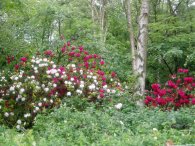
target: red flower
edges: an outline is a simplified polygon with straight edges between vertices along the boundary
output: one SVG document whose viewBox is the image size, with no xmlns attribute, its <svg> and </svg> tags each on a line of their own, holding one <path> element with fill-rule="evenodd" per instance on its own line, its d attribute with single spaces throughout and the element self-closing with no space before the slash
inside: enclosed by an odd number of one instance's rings
<svg viewBox="0 0 195 146">
<path fill-rule="evenodd" d="M 160 84 L 152 84 L 151 86 L 154 91 L 158 91 L 160 88 Z"/>
<path fill-rule="evenodd" d="M 62 47 L 61 50 L 62 54 L 63 53 L 66 51 L 66 47 Z"/>
<path fill-rule="evenodd" d="M 176 88 L 178 87 L 176 85 L 173 81 L 169 80 L 168 82 L 168 86 L 175 89 Z"/>
<path fill-rule="evenodd" d="M 185 93 L 185 92 L 180 89 L 179 91 L 178 89 L 178 95 L 182 98 L 187 98 L 186 94 Z"/>
<path fill-rule="evenodd" d="M 80 46 L 79 48 L 80 52 L 83 52 L 84 50 L 83 46 Z"/>
<path fill-rule="evenodd" d="M 27 62 L 27 58 L 26 57 L 22 57 L 19 59 L 23 62 Z"/>
<path fill-rule="evenodd" d="M 183 69 L 183 73 L 188 73 L 190 71 L 187 69 Z"/>
<path fill-rule="evenodd" d="M 104 97 L 104 93 L 100 93 L 100 97 L 103 98 Z"/>
<path fill-rule="evenodd" d="M 17 63 L 14 68 L 17 70 L 19 69 L 19 65 Z"/>
<path fill-rule="evenodd" d="M 107 85 L 106 82 L 102 82 L 102 86 Z"/>
<path fill-rule="evenodd" d="M 176 83 L 178 86 L 181 82 L 181 79 L 177 79 Z"/>
<path fill-rule="evenodd" d="M 80 57 L 82 55 L 80 53 L 76 53 L 74 56 L 76 57 Z"/>
<path fill-rule="evenodd" d="M 103 81 L 106 81 L 106 77 L 104 75 L 102 78 Z"/>
<path fill-rule="evenodd" d="M 152 102 L 152 106 L 155 107 L 157 107 L 157 103 L 156 102 Z"/>
<path fill-rule="evenodd" d="M 100 89 L 99 91 L 100 93 L 104 93 L 104 89 Z"/>
<path fill-rule="evenodd" d="M 100 76 L 104 76 L 105 73 L 103 71 L 99 70 L 97 72 Z"/>
<path fill-rule="evenodd" d="M 71 44 L 68 40 L 67 45 L 68 46 L 72 45 Z"/>
<path fill-rule="evenodd" d="M 111 75 L 113 78 L 116 77 L 116 73 L 114 72 L 112 72 Z"/>
<path fill-rule="evenodd" d="M 181 105 L 181 103 L 180 102 L 176 102 L 175 105 L 176 107 L 180 107 Z"/>
<path fill-rule="evenodd" d="M 75 53 L 76 52 L 71 52 L 70 51 L 69 56 L 73 57 Z"/>
<path fill-rule="evenodd" d="M 87 69 L 89 68 L 89 64 L 90 63 L 86 62 L 84 64 Z"/>
<path fill-rule="evenodd" d="M 8 55 L 8 57 L 6 57 L 7 63 L 10 64 L 11 63 L 11 59 Z"/>
<path fill-rule="evenodd" d="M 186 69 L 179 68 L 178 71 L 178 73 L 188 73 L 189 71 L 190 70 Z"/>
<path fill-rule="evenodd" d="M 156 100 L 158 104 L 162 106 L 166 105 L 166 100 L 165 99 L 160 97 L 161 98 L 157 98 Z"/>
<path fill-rule="evenodd" d="M 101 60 L 100 63 L 100 65 L 104 65 L 105 64 L 104 60 Z"/>
<path fill-rule="evenodd" d="M 90 59 L 89 56 L 85 56 L 83 60 L 85 61 L 83 62 L 86 62 Z"/>
<path fill-rule="evenodd" d="M 155 100 L 150 96 L 146 96 L 146 100 L 151 101 Z"/>
<path fill-rule="evenodd" d="M 72 46 L 71 50 L 75 50 L 77 48 L 74 46 Z"/>
<path fill-rule="evenodd" d="M 43 53 L 46 55 L 51 57 L 52 55 L 53 57 L 53 53 L 52 50 L 47 50 Z"/>
<path fill-rule="evenodd" d="M 167 89 L 166 91 L 169 93 L 173 92 L 172 91 L 172 89 Z"/>
<path fill-rule="evenodd" d="M 174 100 L 174 98 L 168 97 L 167 97 L 164 99 L 168 102 L 173 102 Z"/>
<path fill-rule="evenodd" d="M 185 84 L 192 83 L 193 81 L 193 77 L 185 77 L 184 80 Z"/>
<path fill-rule="evenodd" d="M 87 55 L 89 54 L 88 51 L 84 51 L 84 54 Z"/>
<path fill-rule="evenodd" d="M 194 104 L 195 106 L 195 98 L 192 98 L 191 102 L 193 106 Z"/>
<path fill-rule="evenodd" d="M 144 102 L 147 106 L 150 102 L 149 100 L 145 99 Z"/>
<path fill-rule="evenodd" d="M 183 69 L 181 68 L 179 68 L 178 71 L 178 73 L 183 73 Z"/>
<path fill-rule="evenodd" d="M 159 90 L 159 96 L 161 96 L 161 97 L 165 95 L 166 93 L 166 89 L 161 89 L 163 90 Z"/>
<path fill-rule="evenodd" d="M 96 54 L 94 54 L 93 57 L 96 58 L 99 56 Z"/>
</svg>

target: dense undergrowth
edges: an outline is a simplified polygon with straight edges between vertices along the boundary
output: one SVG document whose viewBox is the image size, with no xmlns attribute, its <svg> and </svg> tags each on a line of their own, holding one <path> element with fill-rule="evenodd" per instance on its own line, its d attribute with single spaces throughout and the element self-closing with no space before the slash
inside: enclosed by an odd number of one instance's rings
<svg viewBox="0 0 195 146">
<path fill-rule="evenodd" d="M 137 107 L 128 103 L 124 103 L 122 108 L 120 110 L 111 105 L 107 105 L 100 109 L 91 106 L 82 111 L 78 111 L 74 106 L 71 107 L 65 104 L 58 109 L 53 110 L 48 113 L 43 113 L 38 115 L 35 121 L 35 124 L 32 129 L 19 133 L 12 129 L 8 129 L 2 125 L 0 128 L 0 145 L 18 145 L 22 146 L 39 145 L 43 146 L 54 145 L 62 146 L 65 145 L 103 145 L 110 146 L 114 145 L 119 146 L 125 146 L 130 145 L 135 146 L 139 145 L 142 146 L 155 146 L 164 145 L 167 141 L 171 141 L 175 144 L 191 144 L 195 143 L 195 122 L 194 118 L 195 114 L 195 107 L 187 108 L 182 108 L 178 111 L 163 112 L 158 107 L 154 110 Z"/>
</svg>

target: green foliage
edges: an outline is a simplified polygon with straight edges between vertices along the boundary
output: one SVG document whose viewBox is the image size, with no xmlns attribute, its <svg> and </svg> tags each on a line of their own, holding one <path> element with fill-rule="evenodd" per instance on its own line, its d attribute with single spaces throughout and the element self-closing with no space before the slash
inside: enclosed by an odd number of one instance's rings
<svg viewBox="0 0 195 146">
<path fill-rule="evenodd" d="M 1 127 L 0 142 L 1 145 L 32 145 L 33 143 L 37 145 L 111 145 L 131 145 L 135 146 L 140 145 L 140 146 L 149 145 L 164 145 L 166 141 L 171 140 L 176 144 L 193 144 L 194 142 L 195 129 L 194 124 L 195 106 L 188 109 L 182 109 L 178 111 L 163 112 L 158 109 L 154 110 L 140 108 L 128 105 L 127 103 L 123 103 L 123 107 L 122 110 L 117 110 L 111 105 L 99 110 L 93 107 L 89 107 L 84 111 L 78 111 L 73 107 L 67 107 L 66 104 L 62 105 L 60 108 L 55 110 L 50 113 L 44 113 L 40 115 L 36 118 L 35 125 L 32 130 L 28 130 L 24 133 L 17 133 L 13 130 L 7 129 L 5 127 Z"/>
</svg>

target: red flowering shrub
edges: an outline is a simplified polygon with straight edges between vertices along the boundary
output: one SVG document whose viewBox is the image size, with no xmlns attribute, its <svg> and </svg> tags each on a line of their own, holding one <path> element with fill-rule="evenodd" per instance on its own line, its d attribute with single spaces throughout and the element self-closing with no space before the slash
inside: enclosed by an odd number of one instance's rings
<svg viewBox="0 0 195 146">
<path fill-rule="evenodd" d="M 146 106 L 153 107 L 160 107 L 166 110 L 174 109 L 178 109 L 181 107 L 195 105 L 195 78 L 190 76 L 188 76 L 188 69 L 184 69 L 180 68 L 179 70 L 178 68 L 178 74 L 176 75 L 172 75 L 170 79 L 171 80 L 168 80 L 164 86 L 159 85 L 161 84 L 156 84 L 156 83 L 151 85 L 152 89 L 151 91 L 147 92 L 147 95 L 144 101 Z"/>
<path fill-rule="evenodd" d="M 69 98 L 73 98 L 76 96 L 81 98 L 85 98 L 89 101 L 93 101 L 93 102 L 101 100 L 114 93 L 121 90 L 121 87 L 118 79 L 116 73 L 113 72 L 109 74 L 104 72 L 105 64 L 104 60 L 100 56 L 96 54 L 91 54 L 86 51 L 82 46 L 77 47 L 75 46 L 71 46 L 71 42 L 67 42 L 61 49 L 56 51 L 48 50 L 43 52 L 43 56 L 39 55 L 35 57 L 29 58 L 24 57 L 20 58 L 20 62 L 15 65 L 15 72 L 10 73 L 5 75 L 6 74 L 2 72 L 0 75 L 0 116 L 3 123 L 11 126 L 15 126 L 19 129 L 26 127 L 32 124 L 33 120 L 38 113 L 45 109 L 52 108 L 59 105 L 62 99 Z"/>
</svg>

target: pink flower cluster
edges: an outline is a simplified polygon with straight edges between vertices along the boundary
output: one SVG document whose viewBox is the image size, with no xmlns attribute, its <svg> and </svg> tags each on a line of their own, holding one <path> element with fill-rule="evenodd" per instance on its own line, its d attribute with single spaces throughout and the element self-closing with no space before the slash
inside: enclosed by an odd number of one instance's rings
<svg viewBox="0 0 195 146">
<path fill-rule="evenodd" d="M 167 81 L 165 85 L 161 87 L 161 85 L 156 83 L 155 83 L 151 85 L 152 89 L 151 91 L 147 92 L 147 95 L 144 101 L 146 106 L 153 107 L 157 107 L 157 106 L 167 110 L 168 109 L 175 109 L 175 110 L 185 106 L 195 105 L 195 93 L 194 95 L 195 87 L 195 78 L 190 76 L 188 76 L 188 69 L 184 69 L 180 68 L 179 70 L 178 68 L 178 74 L 176 75 L 172 75 L 170 80 Z"/>
</svg>

